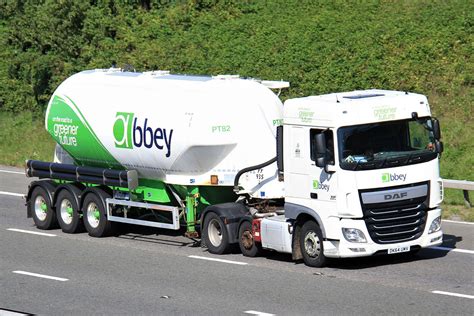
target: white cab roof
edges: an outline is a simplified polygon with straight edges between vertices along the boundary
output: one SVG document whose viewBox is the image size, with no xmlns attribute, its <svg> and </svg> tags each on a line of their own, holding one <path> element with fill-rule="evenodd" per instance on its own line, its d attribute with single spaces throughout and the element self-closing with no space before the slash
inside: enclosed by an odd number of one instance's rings
<svg viewBox="0 0 474 316">
<path fill-rule="evenodd" d="M 427 99 L 424 95 L 399 91 L 371 89 L 329 94 L 291 99 L 287 100 L 284 105 L 284 124 L 299 125 L 306 125 L 326 127 L 335 127 L 368 123 L 372 122 L 397 120 L 411 118 L 412 112 L 417 112 L 418 117 L 431 116 Z"/>
</svg>

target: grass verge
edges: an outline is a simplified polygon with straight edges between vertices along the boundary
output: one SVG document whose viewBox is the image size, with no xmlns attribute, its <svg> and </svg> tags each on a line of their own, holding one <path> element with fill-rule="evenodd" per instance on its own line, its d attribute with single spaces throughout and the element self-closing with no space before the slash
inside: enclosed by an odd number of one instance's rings
<svg viewBox="0 0 474 316">
<path fill-rule="evenodd" d="M 15 114 L 4 112 L 0 112 L 0 164 L 14 166 L 23 167 L 26 159 L 30 159 L 52 161 L 54 153 L 55 143 L 47 132 L 44 127 L 43 120 L 38 116 L 31 113 L 21 113 Z"/>
</svg>

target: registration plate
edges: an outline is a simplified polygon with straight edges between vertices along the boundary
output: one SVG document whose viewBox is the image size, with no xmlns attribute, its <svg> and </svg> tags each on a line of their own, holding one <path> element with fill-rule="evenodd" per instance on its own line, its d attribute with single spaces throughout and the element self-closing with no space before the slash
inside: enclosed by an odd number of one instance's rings
<svg viewBox="0 0 474 316">
<path fill-rule="evenodd" d="M 389 248 L 388 250 L 388 254 L 394 254 L 398 253 L 409 252 L 410 250 L 410 246 L 402 246 L 404 247 L 399 247 Z"/>
</svg>

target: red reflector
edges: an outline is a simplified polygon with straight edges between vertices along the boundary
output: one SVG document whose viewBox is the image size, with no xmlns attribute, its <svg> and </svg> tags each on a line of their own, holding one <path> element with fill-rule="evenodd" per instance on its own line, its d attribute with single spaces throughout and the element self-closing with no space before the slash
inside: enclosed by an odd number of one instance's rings
<svg viewBox="0 0 474 316">
<path fill-rule="evenodd" d="M 253 219 L 252 222 L 252 234 L 255 242 L 261 242 L 261 237 L 260 233 L 261 227 L 260 228 L 261 219 Z"/>
</svg>

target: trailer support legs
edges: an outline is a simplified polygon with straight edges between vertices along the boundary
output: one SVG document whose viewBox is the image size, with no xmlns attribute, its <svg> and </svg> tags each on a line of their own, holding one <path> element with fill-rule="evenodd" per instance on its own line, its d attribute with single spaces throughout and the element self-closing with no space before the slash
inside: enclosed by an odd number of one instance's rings
<svg viewBox="0 0 474 316">
<path fill-rule="evenodd" d="M 196 222 L 196 218 L 199 195 L 199 189 L 196 187 L 189 187 L 186 198 L 186 221 L 187 227 L 186 236 L 192 238 L 198 237 L 198 234 L 195 228 Z"/>
</svg>

